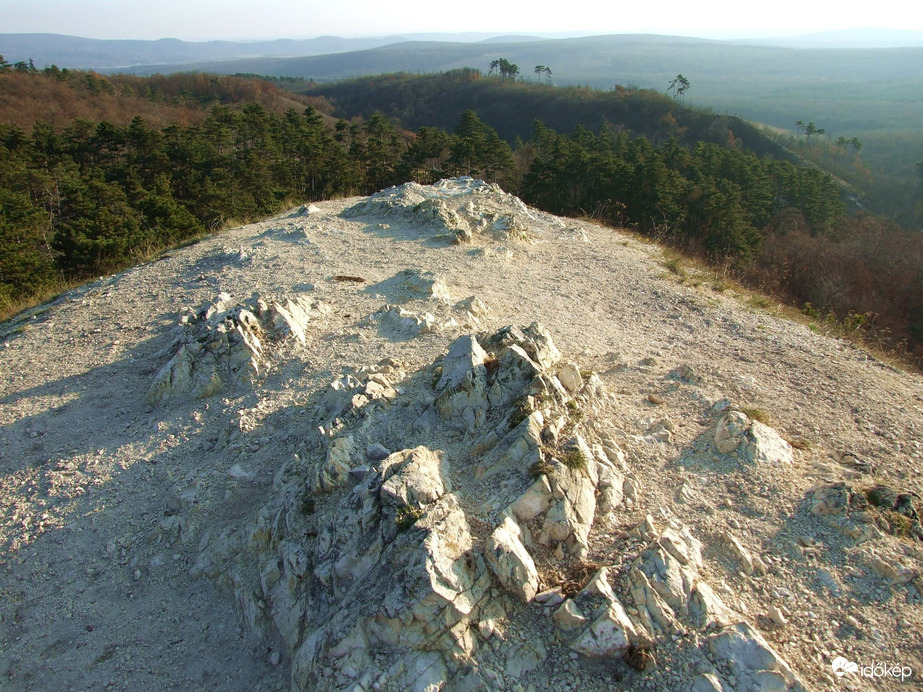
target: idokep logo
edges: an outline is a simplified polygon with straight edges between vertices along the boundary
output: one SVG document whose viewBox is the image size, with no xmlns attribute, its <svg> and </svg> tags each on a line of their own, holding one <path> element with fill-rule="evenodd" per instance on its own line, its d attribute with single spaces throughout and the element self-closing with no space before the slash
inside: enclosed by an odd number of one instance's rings
<svg viewBox="0 0 923 692">
<path fill-rule="evenodd" d="M 837 657 L 832 662 L 832 668 L 835 675 L 839 678 L 843 677 L 848 674 L 857 674 L 862 677 L 871 678 L 898 678 L 903 681 L 912 676 L 913 672 L 911 668 L 907 666 L 878 663 L 868 666 L 861 666 L 843 657 Z"/>
<path fill-rule="evenodd" d="M 857 673 L 859 668 L 857 663 L 849 661 L 843 657 L 838 657 L 832 661 L 833 672 L 838 677 L 842 677 L 848 673 Z"/>
</svg>

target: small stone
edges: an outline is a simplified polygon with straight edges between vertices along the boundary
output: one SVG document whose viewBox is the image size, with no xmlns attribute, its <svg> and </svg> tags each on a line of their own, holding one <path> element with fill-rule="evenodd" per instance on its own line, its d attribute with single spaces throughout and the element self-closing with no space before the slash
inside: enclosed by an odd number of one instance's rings
<svg viewBox="0 0 923 692">
<path fill-rule="evenodd" d="M 366 458 L 371 461 L 380 461 L 386 459 L 391 453 L 389 450 L 379 443 L 371 443 L 366 450 Z"/>
<path fill-rule="evenodd" d="M 539 603 L 543 604 L 547 607 L 553 607 L 561 604 L 565 599 L 561 587 L 559 586 L 543 591 L 535 596 L 535 601 Z"/>
<path fill-rule="evenodd" d="M 778 607 L 773 605 L 767 609 L 767 617 L 778 626 L 782 626 L 786 625 L 788 621 L 782 611 Z"/>
<path fill-rule="evenodd" d="M 235 479 L 240 480 L 249 480 L 253 478 L 253 473 L 247 471 L 239 464 L 234 464 L 227 472 L 229 476 Z"/>
</svg>

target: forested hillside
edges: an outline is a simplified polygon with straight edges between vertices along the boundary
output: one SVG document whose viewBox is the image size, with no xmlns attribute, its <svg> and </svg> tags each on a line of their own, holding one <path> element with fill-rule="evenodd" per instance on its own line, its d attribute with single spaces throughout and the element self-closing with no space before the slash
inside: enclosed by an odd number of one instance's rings
<svg viewBox="0 0 923 692">
<path fill-rule="evenodd" d="M 322 98 L 301 96 L 257 77 L 221 76 L 198 73 L 181 73 L 143 78 L 126 75 L 102 75 L 92 71 L 69 70 L 53 66 L 40 70 L 25 61 L 11 65 L 0 56 L 0 75 L 3 81 L 0 90 L 0 122 L 30 130 L 36 122 L 46 123 L 57 129 L 71 125 L 77 119 L 98 121 L 105 120 L 117 125 L 127 125 L 138 115 L 154 126 L 201 124 L 214 104 L 232 106 L 256 102 L 269 111 L 280 114 L 289 108 L 302 109 L 310 105 L 322 111 L 329 110 Z"/>
<path fill-rule="evenodd" d="M 413 130 L 428 126 L 451 129 L 464 111 L 472 108 L 509 143 L 530 137 L 535 119 L 557 131 L 566 133 L 579 125 L 597 133 L 606 126 L 644 136 L 657 145 L 672 137 L 691 144 L 702 141 L 747 148 L 760 155 L 769 154 L 777 158 L 788 158 L 786 151 L 747 122 L 732 116 L 721 116 L 685 107 L 667 94 L 649 89 L 619 85 L 608 91 L 577 86 L 557 87 L 544 83 L 486 76 L 477 69 L 465 68 L 441 74 L 424 75 L 402 74 L 379 75 L 326 84 L 297 83 L 290 86 L 296 92 L 326 99 L 335 104 L 337 115 L 344 118 L 363 117 L 379 112 L 397 120 L 406 128 Z M 733 131 L 734 141 L 728 141 L 728 130 Z"/>
<path fill-rule="evenodd" d="M 508 120 L 547 114 L 548 122 L 533 118 L 527 135 L 510 144 L 472 108 L 462 110 L 451 125 L 407 128 L 413 114 L 400 123 L 380 113 L 330 123 L 319 111 L 303 103 L 276 111 L 257 101 L 222 104 L 222 96 L 209 94 L 226 79 L 188 74 L 188 87 L 167 96 L 160 78 L 110 84 L 97 92 L 116 99 L 130 86 L 137 93 L 164 93 L 155 99 L 165 109 L 182 99 L 203 117 L 166 122 L 135 114 L 130 120 L 34 117 L 30 128 L 6 120 L 0 126 L 0 299 L 8 310 L 64 282 L 114 271 L 149 256 L 153 251 L 237 221 L 263 216 L 309 200 L 372 192 L 410 179 L 429 184 L 445 176 L 468 175 L 494 181 L 534 205 L 555 213 L 581 215 L 634 230 L 693 253 L 833 321 L 874 328 L 893 344 L 923 345 L 923 245 L 920 234 L 899 230 L 871 216 L 848 217 L 837 183 L 818 169 L 755 153 L 744 147 L 751 134 L 739 120 L 695 112 L 660 94 L 627 88 L 604 100 L 589 90 L 516 89 L 534 102 L 530 109 L 511 96 Z M 27 78 L 32 91 L 54 112 L 63 112 L 62 95 L 77 94 L 100 78 L 86 72 L 73 87 L 54 70 L 30 73 L 8 69 L 0 75 L 0 94 L 9 94 Z M 251 79 L 229 83 L 262 92 Z M 464 70 L 447 79 L 479 81 Z M 397 87 L 394 106 L 405 103 Z M 354 83 L 351 98 L 362 98 Z M 269 105 L 286 106 L 281 96 Z"/>
</svg>

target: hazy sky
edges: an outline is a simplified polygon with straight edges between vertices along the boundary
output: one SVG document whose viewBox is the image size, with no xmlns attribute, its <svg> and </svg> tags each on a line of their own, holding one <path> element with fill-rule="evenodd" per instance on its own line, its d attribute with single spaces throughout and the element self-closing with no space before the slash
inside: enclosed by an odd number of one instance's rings
<svg viewBox="0 0 923 692">
<path fill-rule="evenodd" d="M 923 10 L 917 2 L 902 0 L 843 0 L 837 3 L 782 0 L 764 3 L 745 3 L 740 0 L 630 0 L 619 2 L 594 0 L 477 2 L 406 0 L 398 2 L 359 0 L 131 0 L 0 0 L 0 33 L 59 33 L 94 38 L 154 39 L 168 37 L 189 40 L 228 39 L 305 38 L 327 35 L 354 37 L 430 32 L 553 33 L 654 33 L 718 38 L 793 35 L 857 27 L 923 30 Z"/>
</svg>

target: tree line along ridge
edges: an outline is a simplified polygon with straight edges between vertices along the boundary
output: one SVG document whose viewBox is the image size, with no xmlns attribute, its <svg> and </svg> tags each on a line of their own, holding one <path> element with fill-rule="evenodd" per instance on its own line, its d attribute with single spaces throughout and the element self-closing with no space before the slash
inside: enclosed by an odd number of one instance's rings
<svg viewBox="0 0 923 692">
<path fill-rule="evenodd" d="M 579 125 L 564 134 L 536 120 L 529 135 L 511 145 L 472 110 L 464 110 L 453 129 L 422 125 L 412 133 L 384 114 L 336 122 L 310 106 L 273 112 L 257 101 L 232 105 L 211 104 L 199 122 L 156 125 L 138 114 L 125 126 L 106 120 L 77 119 L 63 127 L 37 119 L 30 132 L 15 124 L 0 122 L 0 300 L 7 311 L 65 280 L 79 280 L 124 268 L 161 249 L 237 221 L 255 219 L 307 201 L 372 192 L 411 180 L 426 184 L 448 176 L 467 175 L 495 182 L 532 205 L 555 214 L 589 216 L 611 225 L 625 227 L 700 256 L 798 304 L 841 317 L 858 315 L 910 349 L 923 347 L 923 244 L 919 235 L 868 215 L 848 216 L 837 183 L 819 169 L 755 154 L 742 148 L 724 119 L 711 115 L 712 141 L 682 142 L 682 124 L 669 109 L 659 121 L 657 137 L 640 136 L 611 122 L 594 131 Z M 59 74 L 33 74 L 32 79 L 60 81 Z"/>
</svg>

